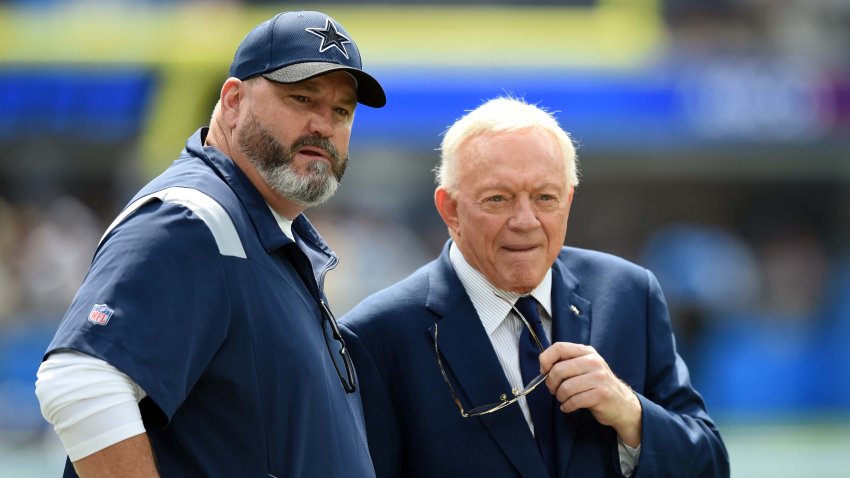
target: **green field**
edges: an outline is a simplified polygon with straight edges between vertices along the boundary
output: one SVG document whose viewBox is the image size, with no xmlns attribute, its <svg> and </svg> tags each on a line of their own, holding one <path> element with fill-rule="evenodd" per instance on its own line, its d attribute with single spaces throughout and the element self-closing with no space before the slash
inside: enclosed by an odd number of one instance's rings
<svg viewBox="0 0 850 478">
<path fill-rule="evenodd" d="M 850 420 L 831 421 L 826 419 L 804 421 L 776 421 L 742 424 L 738 422 L 720 421 L 720 428 L 730 453 L 733 478 L 819 478 L 850 477 Z M 42 444 L 23 447 L 13 447 L 0 441 L 0 477 L 33 478 L 60 477 L 64 458 L 57 440 L 48 435 Z"/>
<path fill-rule="evenodd" d="M 850 477 L 850 421 L 845 420 L 833 422 L 819 421 L 815 422 L 769 423 L 741 425 L 720 423 L 720 429 L 728 448 L 732 466 L 732 476 L 736 478 L 815 478 Z"/>
</svg>

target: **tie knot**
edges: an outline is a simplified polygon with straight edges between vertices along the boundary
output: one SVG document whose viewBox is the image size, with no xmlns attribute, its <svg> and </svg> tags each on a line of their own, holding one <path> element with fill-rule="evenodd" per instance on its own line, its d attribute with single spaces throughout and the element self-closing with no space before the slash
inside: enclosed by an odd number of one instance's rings
<svg viewBox="0 0 850 478">
<path fill-rule="evenodd" d="M 530 296 L 524 296 L 519 298 L 515 304 L 516 307 L 529 323 L 533 327 L 538 324 L 542 325 L 542 321 L 539 314 L 538 303 L 534 297 Z"/>
</svg>

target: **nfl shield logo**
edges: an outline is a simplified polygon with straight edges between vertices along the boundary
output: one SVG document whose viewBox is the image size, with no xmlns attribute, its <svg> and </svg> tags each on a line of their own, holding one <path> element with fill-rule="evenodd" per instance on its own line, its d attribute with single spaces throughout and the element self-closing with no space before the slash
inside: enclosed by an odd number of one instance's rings
<svg viewBox="0 0 850 478">
<path fill-rule="evenodd" d="M 106 325 L 112 316 L 114 311 L 105 304 L 95 304 L 88 316 L 88 321 L 100 326 Z"/>
</svg>

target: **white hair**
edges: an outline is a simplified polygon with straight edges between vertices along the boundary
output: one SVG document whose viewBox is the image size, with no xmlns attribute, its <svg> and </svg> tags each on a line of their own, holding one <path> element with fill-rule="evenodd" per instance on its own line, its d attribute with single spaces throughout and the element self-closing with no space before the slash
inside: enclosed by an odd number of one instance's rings
<svg viewBox="0 0 850 478">
<path fill-rule="evenodd" d="M 545 109 L 528 103 L 521 99 L 508 96 L 491 99 L 459 119 L 445 132 L 441 147 L 441 155 L 440 162 L 434 170 L 437 184 L 451 191 L 456 189 L 457 152 L 470 139 L 483 135 L 518 131 L 526 129 L 538 129 L 549 132 L 558 143 L 564 160 L 568 185 L 573 186 L 579 185 L 578 172 L 575 146 L 568 133 L 562 129 L 553 114 Z"/>
</svg>

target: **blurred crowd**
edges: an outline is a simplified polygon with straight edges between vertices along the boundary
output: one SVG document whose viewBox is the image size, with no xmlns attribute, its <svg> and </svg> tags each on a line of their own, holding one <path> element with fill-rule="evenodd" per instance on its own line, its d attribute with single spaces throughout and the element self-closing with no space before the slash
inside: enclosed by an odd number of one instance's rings
<svg viewBox="0 0 850 478">
<path fill-rule="evenodd" d="M 40 439 L 45 427 L 33 395 L 33 364 L 37 364 L 57 322 L 81 282 L 103 228 L 101 221 L 79 200 L 70 196 L 59 196 L 40 206 L 13 204 L 0 197 L 0 433 L 0 440 L 28 441 Z"/>
</svg>

